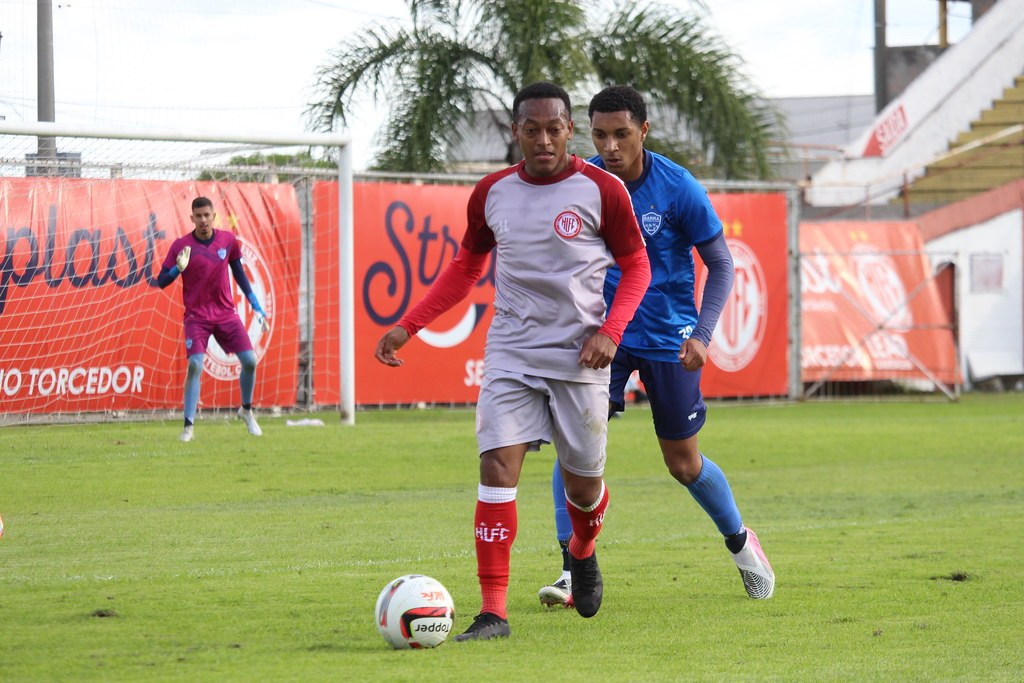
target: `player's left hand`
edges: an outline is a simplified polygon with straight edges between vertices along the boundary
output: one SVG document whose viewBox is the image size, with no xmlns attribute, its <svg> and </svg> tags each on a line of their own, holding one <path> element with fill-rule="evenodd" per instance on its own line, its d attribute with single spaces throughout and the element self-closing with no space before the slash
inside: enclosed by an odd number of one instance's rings
<svg viewBox="0 0 1024 683">
<path fill-rule="evenodd" d="M 580 351 L 579 364 L 592 369 L 601 369 L 607 367 L 614 358 L 617 350 L 617 345 L 613 340 L 599 331 L 585 341 Z"/>
<path fill-rule="evenodd" d="M 685 340 L 682 345 L 678 355 L 680 362 L 684 368 L 689 371 L 695 371 L 701 368 L 706 364 L 707 354 L 707 348 L 700 340 L 690 337 Z"/>
<path fill-rule="evenodd" d="M 270 326 L 268 316 L 265 314 L 258 314 L 257 316 L 261 329 L 264 334 L 268 333 L 270 330 Z"/>
</svg>

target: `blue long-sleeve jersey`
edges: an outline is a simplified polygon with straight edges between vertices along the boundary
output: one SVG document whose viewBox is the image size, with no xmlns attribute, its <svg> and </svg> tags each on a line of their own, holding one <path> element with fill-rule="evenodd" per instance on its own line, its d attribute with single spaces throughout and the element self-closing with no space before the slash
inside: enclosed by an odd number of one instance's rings
<svg viewBox="0 0 1024 683">
<path fill-rule="evenodd" d="M 704 187 L 684 168 L 661 155 L 645 150 L 644 171 L 638 179 L 627 184 L 636 217 L 646 242 L 652 273 L 651 284 L 633 320 L 626 329 L 620 346 L 638 356 L 658 361 L 677 362 L 680 345 L 696 328 L 698 317 L 695 296 L 695 269 L 692 251 L 695 246 L 703 245 L 719 237 L 723 228 Z M 605 285 L 605 299 L 610 302 L 622 273 L 614 266 L 608 270 Z M 587 160 L 604 169 L 600 155 Z"/>
</svg>

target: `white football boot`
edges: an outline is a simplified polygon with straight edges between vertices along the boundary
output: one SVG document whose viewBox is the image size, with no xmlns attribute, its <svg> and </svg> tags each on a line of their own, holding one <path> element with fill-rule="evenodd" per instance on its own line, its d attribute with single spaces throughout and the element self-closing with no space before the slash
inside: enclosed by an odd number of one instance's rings
<svg viewBox="0 0 1024 683">
<path fill-rule="evenodd" d="M 568 576 L 563 576 L 551 584 L 543 587 L 538 592 L 538 596 L 541 603 L 546 606 L 568 606 L 569 601 L 571 594 L 571 578 Z"/>
<path fill-rule="evenodd" d="M 747 528 L 747 541 L 739 553 L 731 554 L 738 569 L 749 597 L 755 599 L 767 599 L 772 597 L 775 585 L 775 576 L 756 535 L 753 531 Z"/>
<path fill-rule="evenodd" d="M 246 410 L 241 407 L 238 410 L 238 415 L 246 424 L 249 434 L 255 436 L 262 436 L 262 431 L 255 418 L 254 412 L 251 410 Z"/>
</svg>

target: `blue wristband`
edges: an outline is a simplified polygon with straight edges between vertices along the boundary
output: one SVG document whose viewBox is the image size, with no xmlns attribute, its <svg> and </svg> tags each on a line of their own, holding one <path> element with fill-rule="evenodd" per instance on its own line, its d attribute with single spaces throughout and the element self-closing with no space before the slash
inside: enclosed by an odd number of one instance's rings
<svg viewBox="0 0 1024 683">
<path fill-rule="evenodd" d="M 265 316 L 265 313 L 260 305 L 256 295 L 253 291 L 247 297 L 253 310 L 260 314 Z"/>
<path fill-rule="evenodd" d="M 178 268 L 176 264 L 169 269 L 168 273 L 172 278 L 176 278 L 180 273 L 179 269 Z"/>
</svg>

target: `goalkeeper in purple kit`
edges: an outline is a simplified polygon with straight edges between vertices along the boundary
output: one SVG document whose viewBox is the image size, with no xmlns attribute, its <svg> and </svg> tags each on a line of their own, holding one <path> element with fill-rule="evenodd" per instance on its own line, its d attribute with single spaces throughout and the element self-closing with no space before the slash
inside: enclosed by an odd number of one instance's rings
<svg viewBox="0 0 1024 683">
<path fill-rule="evenodd" d="M 191 204 L 193 230 L 172 243 L 158 277 L 158 286 L 165 288 L 181 275 L 184 310 L 184 343 L 188 362 L 184 393 L 184 427 L 179 439 L 184 442 L 192 441 L 194 434 L 194 423 L 200 391 L 200 382 L 207 345 L 211 334 L 226 353 L 235 353 L 241 365 L 239 380 L 241 399 L 238 415 L 246 424 L 249 433 L 254 436 L 263 435 L 252 409 L 252 399 L 255 382 L 256 359 L 250 338 L 236 310 L 228 275 L 228 269 L 258 317 L 265 332 L 268 328 L 268 321 L 243 269 L 241 250 L 237 239 L 232 232 L 212 228 L 216 217 L 212 201 L 205 197 L 197 197 Z"/>
<path fill-rule="evenodd" d="M 754 532 L 745 526 L 725 475 L 718 465 L 698 450 L 697 437 L 707 415 L 699 384 L 713 332 L 733 284 L 733 263 L 721 223 L 703 187 L 685 168 L 643 147 L 649 128 L 645 99 L 635 88 L 620 85 L 606 88 L 592 98 L 589 109 L 592 139 L 599 156 L 587 160 L 617 176 L 625 183 L 645 239 L 652 275 L 650 285 L 622 338 L 611 367 L 609 414 L 625 409 L 624 387 L 631 374 L 637 370 L 651 404 L 655 431 L 667 470 L 692 496 L 717 526 L 737 567 L 749 598 L 766 599 L 774 595 L 775 575 Z M 557 581 L 540 589 L 539 598 L 544 605 L 572 605 L 572 588 L 564 547 L 570 535 L 561 473 L 556 463 L 553 479 L 556 531 L 563 553 L 563 574 Z M 694 248 L 709 270 L 699 314 L 695 302 Z M 605 279 L 605 299 L 610 300 L 619 284 L 619 272 L 612 266 Z"/>
</svg>

